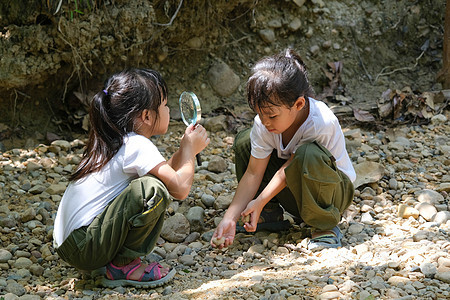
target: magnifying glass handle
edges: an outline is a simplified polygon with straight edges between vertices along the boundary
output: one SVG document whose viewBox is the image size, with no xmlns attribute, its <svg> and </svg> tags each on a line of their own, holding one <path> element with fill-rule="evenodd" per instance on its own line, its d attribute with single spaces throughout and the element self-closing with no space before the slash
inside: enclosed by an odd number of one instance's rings
<svg viewBox="0 0 450 300">
<path fill-rule="evenodd" d="M 199 152 L 197 155 L 196 153 L 197 165 L 200 166 L 201 166 L 202 162 L 201 157 Z M 199 125 L 197 124 L 195 124 L 194 127 L 194 129 Z"/>
</svg>

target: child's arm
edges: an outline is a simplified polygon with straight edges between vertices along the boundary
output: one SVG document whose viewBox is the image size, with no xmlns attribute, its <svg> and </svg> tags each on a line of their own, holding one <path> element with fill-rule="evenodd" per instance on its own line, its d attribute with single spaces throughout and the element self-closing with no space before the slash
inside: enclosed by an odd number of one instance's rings
<svg viewBox="0 0 450 300">
<path fill-rule="evenodd" d="M 224 218 L 228 217 L 238 222 L 239 217 L 250 201 L 255 195 L 262 181 L 263 176 L 267 166 L 270 156 L 264 159 L 258 159 L 251 156 L 249 162 L 247 169 L 240 181 L 237 188 L 232 202 L 226 212 Z"/>
<path fill-rule="evenodd" d="M 251 156 L 246 171 L 240 181 L 237 188 L 233 199 L 222 220 L 214 232 L 213 238 L 219 239 L 225 236 L 225 240 L 224 244 L 218 247 L 226 247 L 232 244 L 234 239 L 236 227 L 236 223 L 249 202 L 255 195 L 260 185 L 266 168 L 270 158 L 270 156 L 263 159 L 257 159 Z M 216 244 L 211 243 L 212 247 L 216 247 Z"/>
<path fill-rule="evenodd" d="M 180 147 L 168 161 L 160 164 L 151 170 L 149 173 L 159 178 L 166 186 L 170 194 L 177 199 L 185 199 L 188 195 L 192 185 L 195 168 L 195 155 L 204 149 L 208 145 L 210 140 L 204 127 L 199 125 L 194 128 L 191 124 L 186 130 L 181 140 Z"/>
<path fill-rule="evenodd" d="M 262 210 L 267 203 L 281 191 L 286 187 L 286 178 L 284 170 L 291 162 L 294 156 L 295 155 L 291 155 L 290 159 L 283 164 L 280 168 L 274 175 L 267 186 L 264 189 L 258 196 L 257 198 L 249 202 L 245 209 L 241 214 L 242 216 L 251 215 L 250 222 L 246 223 L 243 227 L 249 232 L 253 232 L 256 230 L 258 221 Z"/>
</svg>

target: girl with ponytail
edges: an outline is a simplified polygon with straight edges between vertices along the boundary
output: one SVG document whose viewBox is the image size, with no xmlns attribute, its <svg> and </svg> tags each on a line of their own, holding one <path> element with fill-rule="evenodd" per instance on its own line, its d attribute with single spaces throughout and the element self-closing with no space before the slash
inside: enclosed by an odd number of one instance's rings
<svg viewBox="0 0 450 300">
<path fill-rule="evenodd" d="M 290 222 L 283 218 L 284 211 L 290 213 L 298 223 L 304 222 L 312 228 L 312 237 L 307 247 L 311 250 L 340 247 L 342 234 L 338 226 L 342 212 L 352 203 L 354 191 L 353 185 L 356 175 L 345 147 L 345 139 L 337 118 L 325 103 L 313 99 L 313 90 L 309 82 L 305 65 L 300 56 L 290 48 L 279 54 L 264 58 L 257 62 L 247 83 L 247 98 L 249 105 L 257 114 L 252 127 L 237 134 L 234 145 L 236 173 L 239 183 L 232 202 L 214 233 L 211 245 L 216 248 L 217 240 L 225 241 L 217 247 L 225 247 L 233 243 L 236 230 L 251 232 L 258 230 L 280 231 L 290 228 Z M 238 227 L 236 223 L 242 217 L 244 225 Z"/>
<path fill-rule="evenodd" d="M 93 270 L 106 266 L 106 273 L 102 283 L 108 287 L 131 285 L 138 287 L 154 287 L 164 284 L 174 277 L 175 270 L 170 270 L 155 262 L 150 264 L 143 263 L 140 257 L 149 254 L 154 247 L 163 225 L 165 210 L 172 197 L 179 199 L 186 198 L 192 185 L 195 167 L 195 156 L 207 146 L 209 141 L 206 131 L 201 125 L 189 126 L 181 139 L 180 147 L 167 162 L 150 139 L 152 136 L 165 134 L 169 124 L 168 90 L 165 82 L 158 72 L 148 69 L 128 69 L 113 75 L 106 82 L 104 88 L 95 95 L 90 106 L 90 129 L 89 138 L 81 161 L 75 172 L 71 175 L 70 182 L 61 200 L 55 220 L 53 236 L 55 249 L 61 258 L 76 268 L 83 270 Z"/>
</svg>

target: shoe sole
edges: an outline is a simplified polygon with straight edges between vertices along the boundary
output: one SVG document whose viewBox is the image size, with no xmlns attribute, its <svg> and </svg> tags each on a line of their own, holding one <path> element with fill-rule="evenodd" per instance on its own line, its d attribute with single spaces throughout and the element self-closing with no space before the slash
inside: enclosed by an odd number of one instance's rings
<svg viewBox="0 0 450 300">
<path fill-rule="evenodd" d="M 172 269 L 166 276 L 158 280 L 143 282 L 132 280 L 127 280 L 123 279 L 119 280 L 111 280 L 107 278 L 103 278 L 101 283 L 104 287 L 113 288 L 125 286 L 132 286 L 138 288 L 152 288 L 164 285 L 172 279 L 176 273 L 176 269 Z"/>
<path fill-rule="evenodd" d="M 323 250 L 324 249 L 334 248 L 338 248 L 342 247 L 342 243 L 341 241 L 343 237 L 343 235 L 340 229 L 336 225 L 331 231 L 335 232 L 336 237 L 334 238 L 339 242 L 336 244 L 330 244 L 325 242 L 315 241 L 311 239 L 308 243 L 307 248 L 309 250 L 314 252 Z"/>
</svg>

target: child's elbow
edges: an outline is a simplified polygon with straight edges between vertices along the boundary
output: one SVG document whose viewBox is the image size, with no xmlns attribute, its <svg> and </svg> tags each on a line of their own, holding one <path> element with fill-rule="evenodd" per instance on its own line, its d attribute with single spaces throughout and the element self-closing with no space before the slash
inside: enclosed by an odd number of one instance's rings
<svg viewBox="0 0 450 300">
<path fill-rule="evenodd" d="M 169 192 L 172 197 L 178 200 L 183 200 L 187 198 L 189 194 L 192 185 L 188 182 L 182 180 L 178 177 L 174 177 L 173 179 L 168 182 L 167 187 Z"/>
<path fill-rule="evenodd" d="M 187 198 L 189 194 L 190 190 L 190 189 L 186 191 L 169 191 L 172 197 L 178 200 L 183 200 Z"/>
</svg>

